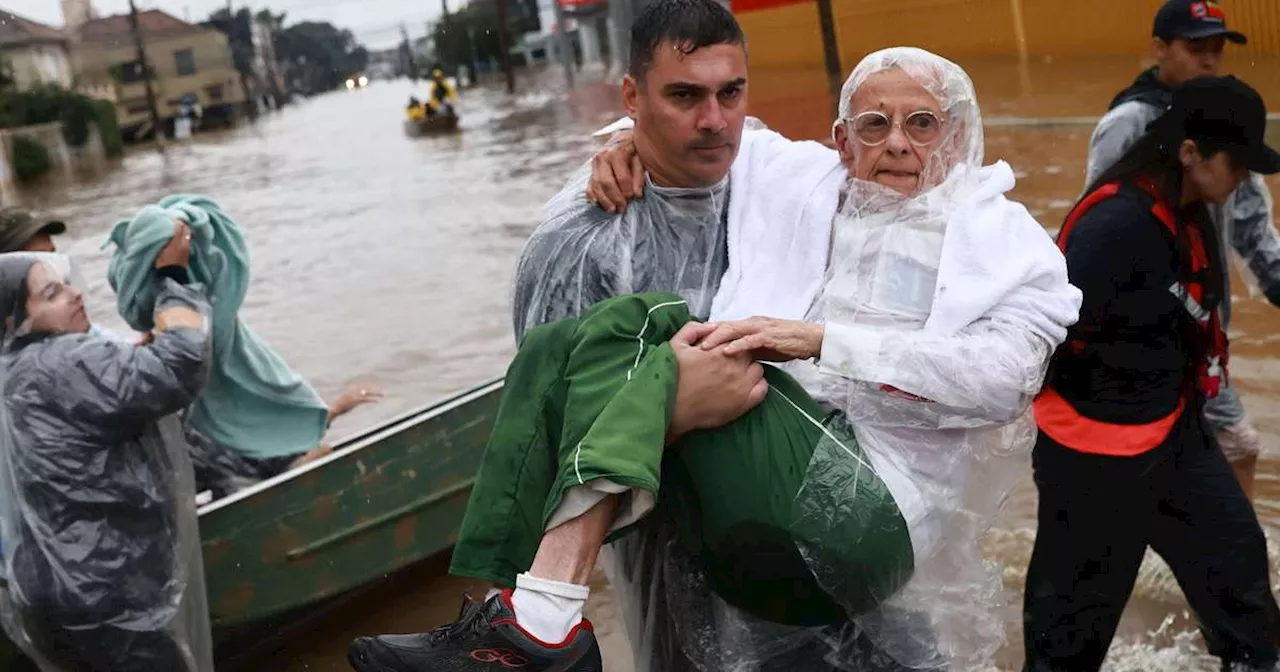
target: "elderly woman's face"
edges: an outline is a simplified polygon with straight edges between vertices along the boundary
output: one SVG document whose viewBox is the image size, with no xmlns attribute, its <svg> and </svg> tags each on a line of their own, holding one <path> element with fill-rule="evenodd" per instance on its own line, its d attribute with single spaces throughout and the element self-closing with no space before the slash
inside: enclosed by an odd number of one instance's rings
<svg viewBox="0 0 1280 672">
<path fill-rule="evenodd" d="M 26 308 L 28 317 L 31 321 L 31 331 L 35 333 L 84 333 L 89 331 L 90 326 L 81 293 L 64 281 L 54 269 L 45 263 L 35 263 L 28 273 L 28 295 Z"/>
<path fill-rule="evenodd" d="M 948 134 L 944 132 L 946 120 L 939 101 L 920 83 L 900 68 L 891 68 L 870 76 L 853 94 L 850 116 L 835 128 L 835 139 L 843 161 L 853 178 L 877 183 L 908 196 L 913 196 L 929 185 L 922 180 L 930 158 L 941 146 Z M 929 176 L 936 182 L 941 176 Z"/>
</svg>

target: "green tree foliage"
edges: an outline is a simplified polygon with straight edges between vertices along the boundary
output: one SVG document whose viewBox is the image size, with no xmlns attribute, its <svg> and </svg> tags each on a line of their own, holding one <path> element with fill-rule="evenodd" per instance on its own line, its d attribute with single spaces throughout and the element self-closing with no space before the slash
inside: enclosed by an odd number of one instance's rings
<svg viewBox="0 0 1280 672">
<path fill-rule="evenodd" d="M 0 127 L 8 128 L 57 122 L 62 122 L 64 137 L 71 147 L 83 147 L 90 137 L 91 125 L 97 124 L 101 133 L 104 145 L 110 147 L 119 139 L 119 130 L 113 110 L 110 120 L 104 123 L 103 114 L 100 103 L 88 97 L 56 86 L 44 86 L 21 92 L 10 90 L 0 91 Z"/>
<path fill-rule="evenodd" d="M 501 60 L 501 52 L 497 0 L 473 0 L 459 11 L 435 23 L 432 34 L 436 48 L 436 54 L 442 65 L 452 70 L 462 65 L 470 64 L 473 56 L 481 63 Z M 513 45 L 523 33 L 539 31 L 540 27 L 536 0 L 506 0 L 508 15 L 508 33 Z"/>
<path fill-rule="evenodd" d="M 38 141 L 26 136 L 19 135 L 13 138 L 13 158 L 16 177 L 21 181 L 29 181 L 45 175 L 52 169 L 52 159 L 48 150 Z"/>
<path fill-rule="evenodd" d="M 326 22 L 314 22 L 308 21 L 292 25 L 282 30 L 276 37 L 277 54 L 287 65 L 287 80 L 306 93 L 318 93 L 342 86 L 347 78 L 364 70 L 368 66 L 369 54 L 365 48 L 357 44 L 352 33 L 346 30 L 341 30 Z"/>
<path fill-rule="evenodd" d="M 96 114 L 96 119 L 102 140 L 104 152 L 107 157 L 117 157 L 122 155 L 124 150 L 123 137 L 121 131 L 115 106 L 110 101 L 96 100 L 93 104 Z"/>
<path fill-rule="evenodd" d="M 241 9 L 233 15 L 225 9 L 220 9 L 211 14 L 207 22 L 208 25 L 224 33 L 228 38 L 235 67 L 243 77 L 250 77 L 254 76 L 253 65 L 256 52 L 253 42 L 252 32 L 253 14 L 247 9 Z"/>
</svg>

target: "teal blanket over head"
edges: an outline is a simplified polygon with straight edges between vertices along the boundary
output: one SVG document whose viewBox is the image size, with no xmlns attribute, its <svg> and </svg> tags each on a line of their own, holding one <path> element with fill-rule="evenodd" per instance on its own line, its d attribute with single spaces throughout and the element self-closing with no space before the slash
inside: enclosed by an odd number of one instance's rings
<svg viewBox="0 0 1280 672">
<path fill-rule="evenodd" d="M 192 235 L 189 271 L 192 280 L 206 286 L 212 306 L 213 356 L 208 384 L 187 415 L 193 428 L 209 439 L 256 458 L 271 458 L 308 451 L 318 446 L 326 430 L 329 409 L 314 389 L 241 321 L 238 315 L 250 281 L 249 253 L 239 226 L 213 201 L 201 196 L 173 195 L 141 210 L 135 218 L 117 223 L 104 247 L 115 245 L 108 273 L 109 283 L 117 295 L 119 313 L 131 327 L 142 332 L 153 328 L 154 262 L 159 253 L 173 236 L 175 218 L 188 222 Z"/>
</svg>

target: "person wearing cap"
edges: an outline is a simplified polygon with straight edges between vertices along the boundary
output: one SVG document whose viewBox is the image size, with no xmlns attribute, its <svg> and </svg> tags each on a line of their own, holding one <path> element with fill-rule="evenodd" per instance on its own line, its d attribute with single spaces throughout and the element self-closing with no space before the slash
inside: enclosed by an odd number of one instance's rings
<svg viewBox="0 0 1280 672">
<path fill-rule="evenodd" d="M 64 234 L 67 228 L 64 222 L 55 220 L 47 221 L 36 218 L 28 211 L 10 207 L 0 210 L 0 253 L 25 251 L 30 252 L 56 252 L 53 236 Z"/>
<path fill-rule="evenodd" d="M 66 233 L 67 225 L 59 220 L 44 220 L 37 218 L 30 212 L 19 208 L 10 207 L 0 209 L 0 253 L 23 252 L 39 252 L 52 253 L 57 251 L 53 237 Z M 134 339 L 127 339 L 112 331 L 93 323 L 90 329 L 92 335 L 105 337 L 118 342 L 127 342 Z M 150 337 L 145 334 L 139 343 L 148 342 Z"/>
<path fill-rule="evenodd" d="M 1219 309 L 1227 294 L 1224 253 L 1208 208 L 1225 202 L 1250 173 L 1280 173 L 1280 155 L 1263 143 L 1267 114 L 1261 96 L 1235 77 L 1191 79 L 1173 92 L 1170 107 L 1113 165 L 1096 178 L 1068 216 L 1057 237 L 1073 284 L 1084 292 L 1080 318 L 1054 356 L 1046 382 L 1034 405 L 1039 432 L 1033 454 L 1034 476 L 1039 492 L 1039 526 L 1027 576 L 1024 609 L 1026 672 L 1098 670 L 1102 664 L 1148 546 L 1166 559 L 1198 618 L 1209 652 L 1223 660 L 1223 670 L 1273 670 L 1277 664 L 1280 612 L 1271 593 L 1266 543 L 1256 516 L 1201 412 L 1205 403 L 1220 393 L 1227 376 L 1227 341 Z"/>
<path fill-rule="evenodd" d="M 1152 52 L 1158 64 L 1144 72 L 1111 102 L 1110 108 L 1093 133 L 1088 156 L 1086 184 L 1092 184 L 1100 174 L 1115 163 L 1144 133 L 1147 125 L 1169 107 L 1172 88 L 1193 77 L 1218 75 L 1226 42 L 1245 45 L 1247 36 L 1228 28 L 1225 13 L 1214 1 L 1168 0 L 1157 13 L 1153 28 Z M 1280 239 L 1273 226 L 1272 205 L 1266 185 L 1259 175 L 1251 175 L 1223 204 L 1210 204 L 1209 212 L 1223 250 L 1234 249 L 1261 290 L 1272 304 L 1280 307 Z M 1220 395 L 1205 406 L 1206 417 L 1246 494 L 1252 499 L 1255 470 L 1261 442 L 1234 387 L 1225 384 Z M 1231 318 L 1231 296 L 1228 264 L 1221 267 L 1225 289 L 1220 310 L 1224 330 Z"/>
</svg>

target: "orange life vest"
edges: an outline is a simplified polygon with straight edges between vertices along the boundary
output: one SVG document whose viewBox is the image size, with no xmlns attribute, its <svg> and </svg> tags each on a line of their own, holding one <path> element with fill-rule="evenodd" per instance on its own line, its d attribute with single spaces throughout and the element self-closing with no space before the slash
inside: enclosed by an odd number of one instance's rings
<svg viewBox="0 0 1280 672">
<path fill-rule="evenodd" d="M 1102 422 L 1084 416 L 1047 383 L 1033 404 L 1038 428 L 1061 445 L 1083 452 L 1115 456 L 1135 456 L 1159 446 L 1169 435 L 1175 423 L 1185 410 L 1188 395 L 1183 395 L 1176 409 L 1168 415 L 1155 421 L 1142 424 L 1121 424 Z M 1175 282 L 1168 288 L 1195 322 L 1206 345 L 1204 357 L 1197 365 L 1197 392 L 1205 399 L 1216 398 L 1227 376 L 1228 340 L 1217 311 L 1203 308 L 1205 285 L 1200 279 L 1204 272 L 1210 272 L 1208 251 L 1199 228 L 1186 228 L 1191 251 L 1191 280 Z M 1121 189 L 1121 182 L 1104 184 L 1089 194 L 1070 212 L 1059 233 L 1057 244 L 1065 254 L 1068 238 L 1075 224 L 1095 205 L 1117 195 Z M 1154 183 L 1138 181 L 1137 185 L 1154 200 L 1151 212 L 1176 238 L 1178 230 L 1173 211 Z M 1069 351 L 1077 353 L 1084 351 L 1085 343 L 1079 340 L 1068 341 Z"/>
</svg>

